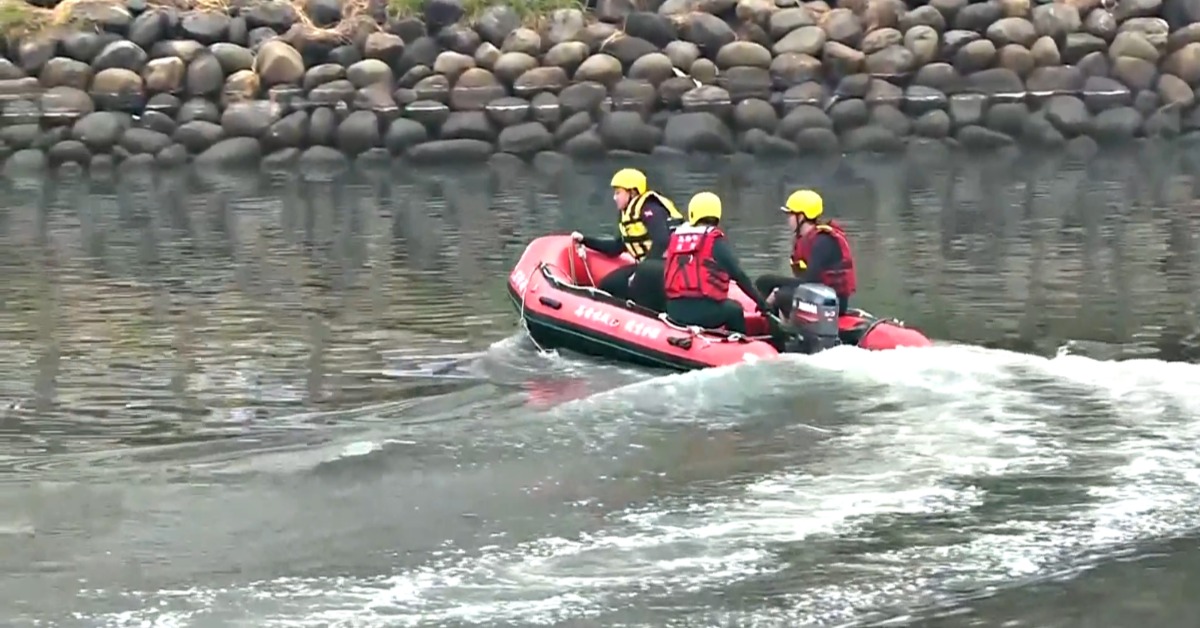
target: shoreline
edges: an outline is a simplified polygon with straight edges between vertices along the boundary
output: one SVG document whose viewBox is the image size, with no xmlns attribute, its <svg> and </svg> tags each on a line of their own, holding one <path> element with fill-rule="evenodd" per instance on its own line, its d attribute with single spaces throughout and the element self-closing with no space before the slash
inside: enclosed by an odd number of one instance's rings
<svg viewBox="0 0 1200 628">
<path fill-rule="evenodd" d="M 0 152 L 5 169 L 38 170 L 73 162 L 89 169 L 149 166 L 321 163 L 401 158 L 412 164 L 475 162 L 503 152 L 527 159 L 548 151 L 591 160 L 613 153 L 742 153 L 779 158 L 869 152 L 897 153 L 914 143 L 934 142 L 973 151 L 1025 146 L 1054 151 L 1078 142 L 1103 148 L 1149 139 L 1200 142 L 1200 117 L 1193 86 L 1200 86 L 1200 22 L 1180 0 L 1124 0 L 1112 7 L 1095 0 L 1032 4 L 1027 0 L 935 0 L 929 5 L 907 6 L 900 0 L 852 0 L 832 9 L 821 0 L 667 0 L 649 11 L 631 11 L 632 3 L 603 0 L 587 12 L 563 8 L 531 21 L 507 6 L 483 7 L 468 24 L 460 0 L 426 0 L 415 17 L 388 17 L 382 5 L 341 5 L 335 0 L 310 0 L 299 9 L 288 3 L 245 0 L 225 13 L 106 1 L 61 5 L 59 13 L 77 12 L 72 24 L 7 38 L 0 61 Z M 24 0 L 7 0 L 4 11 L 10 16 Z"/>
</svg>

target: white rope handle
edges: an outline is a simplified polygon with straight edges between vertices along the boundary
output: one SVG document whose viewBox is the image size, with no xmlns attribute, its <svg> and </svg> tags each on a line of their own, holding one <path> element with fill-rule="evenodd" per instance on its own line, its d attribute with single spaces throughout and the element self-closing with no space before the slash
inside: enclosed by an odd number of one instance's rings
<svg viewBox="0 0 1200 628">
<path fill-rule="evenodd" d="M 577 243 L 575 249 L 581 261 L 590 284 L 593 287 L 599 289 L 592 274 L 588 263 L 586 249 L 581 243 Z"/>
</svg>

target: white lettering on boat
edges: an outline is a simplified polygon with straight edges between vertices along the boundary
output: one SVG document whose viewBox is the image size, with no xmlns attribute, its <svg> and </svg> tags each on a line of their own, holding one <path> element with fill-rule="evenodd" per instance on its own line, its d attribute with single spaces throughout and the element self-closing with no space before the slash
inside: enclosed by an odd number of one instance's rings
<svg viewBox="0 0 1200 628">
<path fill-rule="evenodd" d="M 794 309 L 804 312 L 816 314 L 818 311 L 817 305 L 804 301 L 799 301 L 794 304 Z"/>
<path fill-rule="evenodd" d="M 574 312 L 574 316 L 585 320 L 597 322 L 607 325 L 612 326 L 619 324 L 618 320 L 614 318 L 610 312 L 600 308 L 580 304 Z"/>
<path fill-rule="evenodd" d="M 511 274 L 510 276 L 516 286 L 517 290 L 522 293 L 525 292 L 529 279 L 526 273 L 518 267 Z"/>
<path fill-rule="evenodd" d="M 645 323 L 634 319 L 625 323 L 624 328 L 625 331 L 640 337 L 656 340 L 659 336 L 659 328 L 654 325 Z"/>
</svg>

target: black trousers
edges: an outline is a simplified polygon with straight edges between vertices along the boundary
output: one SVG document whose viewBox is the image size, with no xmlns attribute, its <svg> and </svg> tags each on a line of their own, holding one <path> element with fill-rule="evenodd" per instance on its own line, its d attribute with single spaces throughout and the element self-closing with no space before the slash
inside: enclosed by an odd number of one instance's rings
<svg viewBox="0 0 1200 628">
<path fill-rule="evenodd" d="M 806 282 L 798 278 L 782 275 L 768 274 L 758 277 L 755 281 L 755 288 L 766 298 L 774 290 L 778 289 L 774 302 L 774 308 L 785 320 L 790 314 L 793 298 L 794 287 Z M 848 307 L 849 298 L 839 295 L 839 315 L 845 315 Z"/>
<path fill-rule="evenodd" d="M 599 281 L 598 288 L 605 291 L 617 298 L 631 300 L 640 305 L 661 312 L 666 308 L 666 299 L 664 283 L 664 260 L 656 258 L 647 258 L 638 263 L 617 268 Z"/>
<path fill-rule="evenodd" d="M 741 305 L 736 301 L 729 299 L 722 301 L 700 298 L 680 298 L 667 301 L 666 308 L 667 314 L 674 322 L 684 325 L 694 325 L 711 329 L 725 327 L 729 332 L 747 333 L 744 312 Z"/>
</svg>

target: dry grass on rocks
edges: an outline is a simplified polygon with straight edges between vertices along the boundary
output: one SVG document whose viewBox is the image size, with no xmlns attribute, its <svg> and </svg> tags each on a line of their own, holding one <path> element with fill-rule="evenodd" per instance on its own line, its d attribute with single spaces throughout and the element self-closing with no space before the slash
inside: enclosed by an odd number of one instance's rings
<svg viewBox="0 0 1200 628">
<path fill-rule="evenodd" d="M 503 0 L 463 0 L 464 15 L 463 20 L 470 24 L 476 22 L 488 8 L 498 4 L 504 4 L 511 8 L 519 15 L 526 26 L 536 26 L 555 11 L 563 9 L 575 9 L 587 12 L 586 4 L 578 0 Z M 422 16 L 427 0 L 388 0 L 389 13 L 398 17 Z"/>
<path fill-rule="evenodd" d="M 87 28 L 96 25 L 95 13 L 106 11 L 127 11 L 124 0 L 64 0 L 52 9 L 39 7 L 22 0 L 0 0 L 0 36 L 19 37 L 60 28 Z M 579 0 L 463 0 L 463 20 L 473 24 L 492 6 L 503 4 L 513 9 L 527 26 L 538 25 L 555 11 L 563 9 L 577 9 L 586 12 L 586 5 Z M 307 12 L 304 0 L 286 0 L 294 7 L 300 25 L 320 35 L 345 35 L 347 31 L 361 28 L 360 15 L 368 14 L 371 0 L 348 0 L 343 3 L 342 21 L 326 28 L 313 24 Z M 183 10 L 193 10 L 227 14 L 230 8 L 228 0 L 151 0 L 150 6 L 168 6 Z M 390 17 L 422 17 L 427 0 L 385 0 Z"/>
<path fill-rule="evenodd" d="M 114 13 L 129 13 L 124 0 L 63 0 L 52 9 L 39 7 L 22 0 L 0 0 L 0 35 L 11 37 L 34 35 L 51 30 L 95 28 L 106 13 L 110 16 Z M 348 0 L 343 3 L 342 22 L 330 28 L 323 28 L 313 24 L 307 13 L 304 0 L 287 0 L 295 10 L 298 23 L 314 31 L 339 34 L 351 23 L 356 22 L 355 17 L 366 11 L 369 0 Z M 230 13 L 229 0 L 150 0 L 149 7 L 167 7 L 187 11 L 191 10 L 213 13 Z"/>
<path fill-rule="evenodd" d="M 18 36 L 40 32 L 49 28 L 77 26 L 80 22 L 74 7 L 79 4 L 79 0 L 66 0 L 51 10 L 29 4 L 23 0 L 0 0 L 0 33 L 9 36 Z"/>
</svg>

